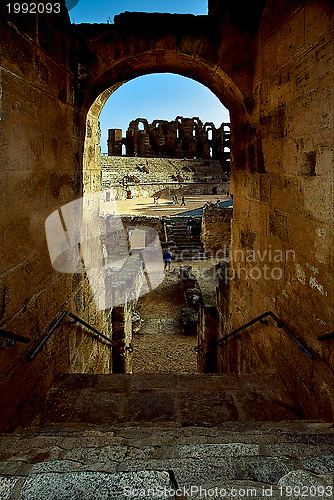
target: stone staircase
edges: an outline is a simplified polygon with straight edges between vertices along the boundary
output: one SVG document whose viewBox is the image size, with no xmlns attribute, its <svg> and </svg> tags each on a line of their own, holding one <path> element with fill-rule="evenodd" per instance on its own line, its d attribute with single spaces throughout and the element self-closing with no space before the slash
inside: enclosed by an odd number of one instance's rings
<svg viewBox="0 0 334 500">
<path fill-rule="evenodd" d="M 332 498 L 334 462 L 333 447 L 333 424 L 302 421 L 293 412 L 293 402 L 280 386 L 275 376 L 268 374 L 238 375 L 226 374 L 200 375 L 176 375 L 164 373 L 151 375 L 63 375 L 51 389 L 43 406 L 28 429 L 19 429 L 12 435 L 3 435 L 0 440 L 0 500 L 14 499 L 27 500 L 91 500 L 137 498 L 177 498 L 182 499 L 263 497 L 282 498 Z M 304 495 L 292 495 L 290 487 L 305 488 Z"/>
<path fill-rule="evenodd" d="M 175 250 L 172 250 L 175 260 L 181 261 L 186 260 L 197 260 L 205 258 L 205 254 L 202 242 L 201 243 L 200 234 L 195 233 L 191 235 L 187 232 L 187 224 L 189 217 L 175 216 L 177 217 L 170 217 L 165 219 L 165 224 L 167 236 L 167 240 L 175 242 Z M 193 218 L 196 223 L 200 225 L 200 218 Z"/>
</svg>

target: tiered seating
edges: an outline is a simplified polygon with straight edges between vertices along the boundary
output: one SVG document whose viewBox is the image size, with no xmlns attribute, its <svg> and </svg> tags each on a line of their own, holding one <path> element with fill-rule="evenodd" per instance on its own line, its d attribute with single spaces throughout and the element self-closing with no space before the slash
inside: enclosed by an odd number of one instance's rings
<svg viewBox="0 0 334 500">
<path fill-rule="evenodd" d="M 120 185 L 126 177 L 129 183 L 155 183 L 159 184 L 169 182 L 209 182 L 207 181 L 219 182 L 227 180 L 218 160 L 205 160 L 195 159 L 193 160 L 158 158 L 122 157 L 123 156 L 102 156 L 101 160 L 102 168 L 102 184 L 105 189 L 113 185 Z"/>
</svg>

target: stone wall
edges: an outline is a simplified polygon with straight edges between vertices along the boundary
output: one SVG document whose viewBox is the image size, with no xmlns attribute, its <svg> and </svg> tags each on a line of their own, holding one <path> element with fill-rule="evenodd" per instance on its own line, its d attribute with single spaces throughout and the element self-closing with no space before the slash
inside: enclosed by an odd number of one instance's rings
<svg viewBox="0 0 334 500">
<path fill-rule="evenodd" d="M 143 226 L 151 228 L 157 231 L 161 242 L 165 241 L 165 237 L 163 225 L 163 222 L 161 218 L 157 216 L 139 216 L 141 215 L 132 216 L 122 216 L 122 222 L 125 227 L 132 226 Z M 153 233 L 153 237 L 156 235 Z"/>
<path fill-rule="evenodd" d="M 231 223 L 233 215 L 233 207 L 220 207 L 215 204 L 211 203 L 204 206 L 201 231 L 201 238 L 207 256 L 216 257 L 222 259 L 229 256 L 231 235 Z"/>
<path fill-rule="evenodd" d="M 232 265 L 235 275 L 232 282 L 230 328 L 236 328 L 265 311 L 273 310 L 316 355 L 316 362 L 309 359 L 271 320 L 268 326 L 254 325 L 230 346 L 238 354 L 234 368 L 239 371 L 272 370 L 278 372 L 292 392 L 302 414 L 315 418 L 332 419 L 334 414 L 334 398 L 333 377 L 334 353 L 331 341 L 321 342 L 317 337 L 333 330 L 333 115 L 331 111 L 333 107 L 333 5 L 327 1 L 283 2 L 267 1 L 257 40 L 254 74 L 253 99 L 254 106 L 249 124 L 244 129 L 247 139 L 246 149 L 235 155 L 231 191 L 234 195 L 234 214 L 232 228 Z M 238 266 L 245 269 L 238 273 Z"/>
<path fill-rule="evenodd" d="M 70 33 L 70 24 L 67 12 L 53 16 L 47 15 L 5 15 L 3 3 L 0 7 L 0 43 L 1 49 L 0 72 L 0 123 L 1 147 L 0 151 L 1 179 L 1 255 L 0 289 L 1 297 L 0 328 L 29 337 L 30 344 L 17 343 L 0 351 L 0 393 L 1 403 L 0 430 L 15 428 L 16 423 L 25 424 L 59 372 L 105 372 L 111 369 L 110 350 L 77 325 L 73 326 L 65 318 L 50 338 L 42 352 L 31 362 L 26 361 L 28 354 L 44 335 L 62 310 L 71 311 L 98 328 L 108 334 L 108 325 L 97 311 L 87 282 L 82 275 L 62 274 L 55 271 L 51 266 L 45 234 L 45 219 L 61 206 L 82 196 L 82 159 L 85 122 L 85 116 L 78 107 L 77 63 L 75 45 Z"/>
</svg>

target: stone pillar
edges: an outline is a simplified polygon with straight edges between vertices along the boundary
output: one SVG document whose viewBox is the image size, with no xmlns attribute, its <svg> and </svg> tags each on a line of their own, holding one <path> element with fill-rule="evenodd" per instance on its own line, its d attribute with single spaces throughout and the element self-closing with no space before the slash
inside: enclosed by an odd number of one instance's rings
<svg viewBox="0 0 334 500">
<path fill-rule="evenodd" d="M 108 129 L 108 142 L 107 140 L 108 148 L 108 156 L 121 156 L 122 154 L 122 129 Z"/>
<path fill-rule="evenodd" d="M 113 352 L 112 356 L 113 360 L 113 373 L 132 373 L 132 356 L 131 352 L 132 348 L 131 344 L 132 338 L 131 303 L 127 303 L 120 306 L 114 307 L 112 313 L 113 340 L 116 344 L 113 348 Z"/>
</svg>

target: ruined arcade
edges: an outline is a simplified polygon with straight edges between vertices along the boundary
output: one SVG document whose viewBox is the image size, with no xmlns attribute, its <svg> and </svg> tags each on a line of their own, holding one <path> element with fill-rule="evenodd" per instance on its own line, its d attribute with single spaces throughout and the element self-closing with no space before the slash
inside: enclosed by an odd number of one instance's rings
<svg viewBox="0 0 334 500">
<path fill-rule="evenodd" d="M 47 473 L 47 463 L 58 473 L 47 442 L 47 432 L 68 432 L 63 452 L 53 458 L 68 464 L 75 456 L 70 439 L 80 448 L 80 432 L 92 431 L 86 438 L 87 447 L 128 446 L 128 455 L 141 461 L 139 471 L 151 469 L 143 459 L 157 460 L 155 471 L 174 471 L 177 484 L 192 484 L 178 462 L 181 456 L 189 461 L 208 452 L 223 476 L 232 481 L 250 480 L 276 486 L 285 474 L 301 473 L 327 485 L 333 480 L 334 467 L 329 458 L 323 468 L 310 464 L 312 457 L 333 456 L 331 423 L 334 415 L 333 349 L 333 4 L 330 0 L 256 1 L 209 0 L 207 16 L 126 12 L 115 17 L 113 24 L 71 24 L 63 0 L 60 14 L 14 15 L 1 5 L 0 32 L 1 296 L 0 379 L 3 474 L 9 482 L 32 473 Z M 175 195 L 186 174 L 195 185 L 191 163 L 201 161 L 200 191 L 220 195 L 219 188 L 228 180 L 234 208 L 204 206 L 198 240 L 206 257 L 218 256 L 221 247 L 228 248 L 228 259 L 216 259 L 213 274 L 191 276 L 184 265 L 179 278 L 187 305 L 197 313 L 196 338 L 197 373 L 131 376 L 132 338 L 136 319 L 131 307 L 141 294 L 152 292 L 149 263 L 140 252 L 130 255 L 133 267 L 124 264 L 124 280 L 116 279 L 105 248 L 128 253 L 129 234 L 142 224 L 151 252 L 178 239 L 173 219 L 125 217 L 117 232 L 124 240 L 113 239 L 110 228 L 115 219 L 101 216 L 99 192 L 119 188 L 119 199 L 127 198 L 118 173 L 127 161 L 140 181 L 131 184 L 132 196 L 143 196 L 139 186 L 152 175 L 151 161 L 160 178 L 144 195 Z M 197 118 L 132 122 L 125 137 L 117 129 L 109 130 L 107 158 L 101 155 L 99 117 L 105 102 L 125 81 L 150 73 L 170 72 L 189 77 L 208 87 L 230 111 L 231 123 L 218 129 Z M 62 271 L 51 261 L 45 226 L 48 217 L 83 196 L 92 198 L 85 214 L 99 224 L 100 236 L 85 250 L 85 237 L 75 248 L 82 267 Z M 254 454 L 259 462 L 281 455 L 278 477 L 254 471 L 245 458 Z M 92 271 L 108 267 L 112 270 L 102 285 L 106 307 L 99 307 L 94 294 Z M 238 465 L 240 476 L 224 466 L 224 446 L 245 445 Z M 301 447 L 306 443 L 323 445 L 306 454 L 305 450 L 286 453 L 296 461 L 290 463 L 282 449 L 288 442 L 284 429 Z M 98 459 L 94 471 L 128 474 L 138 469 L 123 457 L 118 464 L 101 469 Z M 43 464 L 39 470 L 33 458 L 26 458 L 24 444 L 16 436 L 24 436 Z M 261 456 L 254 426 L 259 421 L 266 422 L 261 429 L 266 449 Z M 159 425 L 170 456 L 153 447 Z M 59 218 L 59 231 L 71 231 L 64 213 Z M 147 448 L 137 458 L 136 431 Z M 92 459 L 80 449 L 84 472 Z M 136 284 L 135 293 L 128 294 L 128 280 Z M 147 289 L 139 289 L 139 278 L 147 281 Z M 87 254 L 95 266 L 83 266 Z M 242 426 L 253 423 L 246 438 Z M 152 426 L 152 437 L 139 429 Z M 175 442 L 171 439 L 170 428 L 175 428 Z M 201 442 L 204 450 L 190 448 Z M 108 290 L 113 290 L 113 301 L 108 300 Z M 205 484 L 198 471 L 197 484 Z M 169 158 L 170 173 L 163 168 Z M 126 145 L 126 156 L 122 157 L 122 145 Z M 296 420 L 290 428 L 285 420 Z M 213 427 L 206 435 L 202 427 Z"/>
</svg>

